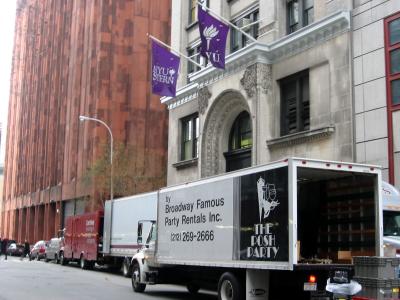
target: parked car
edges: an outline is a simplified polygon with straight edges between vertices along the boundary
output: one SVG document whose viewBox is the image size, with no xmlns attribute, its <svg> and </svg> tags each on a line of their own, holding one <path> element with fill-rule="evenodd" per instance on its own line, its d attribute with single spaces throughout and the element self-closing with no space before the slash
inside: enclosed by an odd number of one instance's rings
<svg viewBox="0 0 400 300">
<path fill-rule="evenodd" d="M 33 247 L 30 252 L 30 259 L 32 260 L 34 259 L 39 260 L 45 258 L 46 242 L 47 241 L 42 240 L 40 241 L 38 241 Z"/>
<path fill-rule="evenodd" d="M 20 244 L 12 243 L 8 246 L 7 253 L 8 255 L 13 256 L 22 256 L 24 252 L 24 246 Z"/>
<path fill-rule="evenodd" d="M 56 238 L 53 238 L 48 242 L 45 253 L 45 261 L 55 260 L 56 263 L 60 262 L 59 261 L 60 256 L 61 240 L 63 238 L 58 237 L 54 237 Z"/>
</svg>

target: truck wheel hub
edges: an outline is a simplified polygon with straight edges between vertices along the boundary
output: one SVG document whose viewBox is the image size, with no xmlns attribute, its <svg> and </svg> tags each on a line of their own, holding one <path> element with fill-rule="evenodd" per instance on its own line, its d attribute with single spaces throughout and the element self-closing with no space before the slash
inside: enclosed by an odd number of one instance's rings
<svg viewBox="0 0 400 300">
<path fill-rule="evenodd" d="M 137 270 L 136 269 L 133 273 L 133 279 L 135 284 L 138 284 L 139 280 L 139 271 Z"/>
<path fill-rule="evenodd" d="M 221 286 L 221 299 L 224 300 L 233 299 L 233 289 L 232 284 L 228 281 L 227 280 L 223 282 Z"/>
</svg>

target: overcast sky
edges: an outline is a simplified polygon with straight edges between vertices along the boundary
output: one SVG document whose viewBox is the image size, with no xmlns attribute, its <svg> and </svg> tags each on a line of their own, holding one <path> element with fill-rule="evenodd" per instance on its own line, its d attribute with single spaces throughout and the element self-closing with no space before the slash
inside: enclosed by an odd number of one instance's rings
<svg viewBox="0 0 400 300">
<path fill-rule="evenodd" d="M 2 125 L 0 159 L 0 164 L 4 164 L 5 137 L 6 133 L 8 107 L 9 97 L 10 79 L 12 55 L 14 32 L 14 26 L 16 10 L 16 0 L 0 0 L 0 35 L 1 39 L 0 52 L 0 121 Z"/>
</svg>

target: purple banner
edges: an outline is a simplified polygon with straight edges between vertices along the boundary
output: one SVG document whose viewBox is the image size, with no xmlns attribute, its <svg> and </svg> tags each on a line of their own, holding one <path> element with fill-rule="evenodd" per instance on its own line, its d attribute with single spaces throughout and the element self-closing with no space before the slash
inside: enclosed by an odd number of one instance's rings
<svg viewBox="0 0 400 300">
<path fill-rule="evenodd" d="M 152 40 L 152 92 L 159 95 L 164 96 L 170 96 L 175 97 L 176 93 L 176 86 L 180 62 L 180 58 L 172 53 L 156 42 Z"/>
<path fill-rule="evenodd" d="M 210 15 L 199 5 L 198 8 L 198 18 L 201 41 L 201 49 L 200 54 L 204 57 L 208 59 L 214 67 L 224 69 L 225 67 L 225 52 L 227 36 L 229 31 L 229 26 L 228 26 Z"/>
</svg>

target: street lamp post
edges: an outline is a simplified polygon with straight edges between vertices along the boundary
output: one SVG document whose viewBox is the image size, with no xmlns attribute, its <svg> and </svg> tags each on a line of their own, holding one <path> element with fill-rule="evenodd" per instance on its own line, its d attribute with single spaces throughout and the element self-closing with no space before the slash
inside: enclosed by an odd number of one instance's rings
<svg viewBox="0 0 400 300">
<path fill-rule="evenodd" d="M 79 119 L 81 122 L 88 121 L 94 121 L 99 123 L 105 126 L 107 129 L 109 133 L 110 137 L 110 197 L 111 203 L 113 200 L 113 137 L 112 132 L 110 128 L 104 121 L 94 118 L 81 115 L 80 114 Z"/>
</svg>

